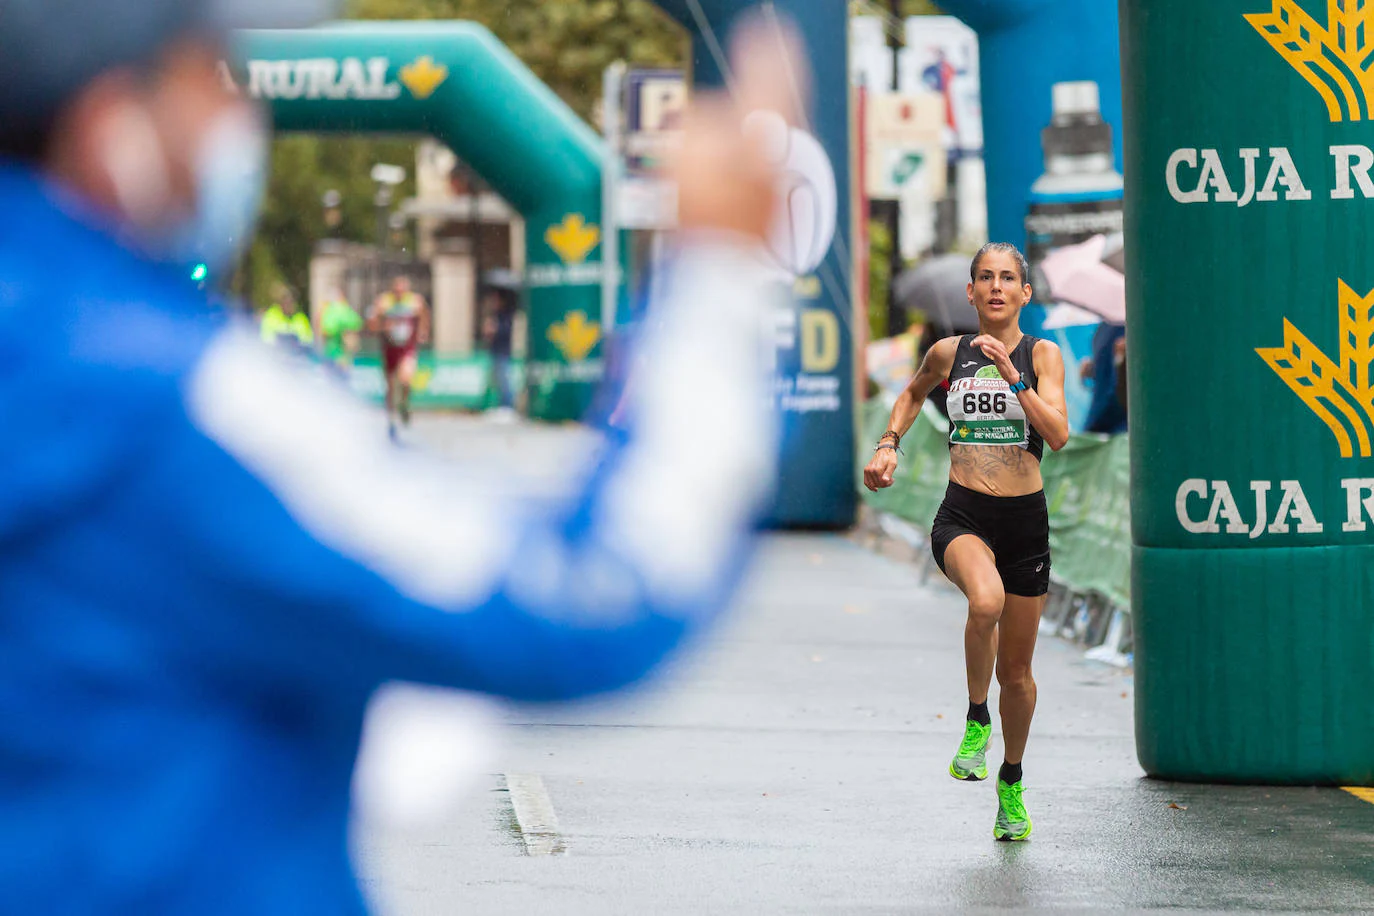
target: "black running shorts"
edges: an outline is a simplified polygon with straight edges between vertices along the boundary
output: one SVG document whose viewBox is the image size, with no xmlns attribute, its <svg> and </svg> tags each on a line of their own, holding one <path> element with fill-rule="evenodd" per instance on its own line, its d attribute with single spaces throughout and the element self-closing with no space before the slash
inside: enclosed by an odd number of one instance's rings
<svg viewBox="0 0 1374 916">
<path fill-rule="evenodd" d="M 969 534 L 979 537 L 991 550 L 1006 593 L 1017 596 L 1036 597 L 1047 594 L 1050 578 L 1050 555 L 1047 505 L 1043 491 L 1017 497 L 1000 497 L 977 492 L 950 481 L 944 500 L 934 519 L 931 534 L 932 553 L 941 570 L 945 571 L 944 557 L 948 546 L 959 536 Z"/>
</svg>

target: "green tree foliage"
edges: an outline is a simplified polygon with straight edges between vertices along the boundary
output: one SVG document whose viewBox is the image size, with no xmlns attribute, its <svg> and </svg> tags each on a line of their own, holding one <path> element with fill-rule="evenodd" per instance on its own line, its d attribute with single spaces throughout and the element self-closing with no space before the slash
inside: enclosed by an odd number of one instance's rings
<svg viewBox="0 0 1374 916">
<path fill-rule="evenodd" d="M 238 292 L 251 302 L 264 306 L 271 300 L 273 288 L 282 282 L 303 299 L 308 281 L 309 263 L 315 241 L 330 234 L 324 222 L 323 196 L 333 189 L 341 194 L 341 221 L 336 234 L 349 240 L 371 242 L 377 238 L 377 219 L 373 201 L 376 188 L 369 175 L 374 163 L 402 164 L 407 170 L 407 182 L 397 188 L 396 199 L 414 194 L 414 141 L 410 139 L 303 134 L 281 136 L 273 142 L 270 186 L 255 241 L 239 279 Z"/>
<path fill-rule="evenodd" d="M 467 20 L 484 24 L 585 120 L 591 121 L 599 98 L 603 69 L 618 58 L 639 66 L 678 66 L 684 58 L 686 35 L 646 0 L 352 0 L 346 12 L 354 18 L 396 20 Z M 326 234 L 321 200 L 327 189 L 340 191 L 343 203 L 339 237 L 368 243 L 376 239 L 375 190 L 369 174 L 373 163 L 384 162 L 406 166 L 409 181 L 396 190 L 398 198 L 413 194 L 414 138 L 299 135 L 279 137 L 273 144 L 271 181 L 258 235 L 235 284 L 236 291 L 260 306 L 270 300 L 272 287 L 282 282 L 303 297 L 308 280 L 309 261 L 315 240 Z"/>
<path fill-rule="evenodd" d="M 352 0 L 349 13 L 361 19 L 453 19 L 477 22 L 487 27 L 583 118 L 590 120 L 601 91 L 603 71 L 618 58 L 634 65 L 676 66 L 684 57 L 686 35 L 648 0 L 441 0 Z"/>
<path fill-rule="evenodd" d="M 890 262 L 892 246 L 892 239 L 885 222 L 881 220 L 869 220 L 869 246 L 868 295 L 867 311 L 870 340 L 877 340 L 888 336 L 888 296 L 892 278 Z"/>
</svg>

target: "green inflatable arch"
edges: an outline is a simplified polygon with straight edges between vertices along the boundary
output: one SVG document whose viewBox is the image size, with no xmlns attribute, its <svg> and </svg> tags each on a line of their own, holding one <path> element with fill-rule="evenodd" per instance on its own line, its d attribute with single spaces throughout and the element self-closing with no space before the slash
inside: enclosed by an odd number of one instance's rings
<svg viewBox="0 0 1374 916">
<path fill-rule="evenodd" d="M 242 90 L 269 103 L 278 131 L 427 133 L 447 144 L 519 211 L 525 221 L 529 331 L 529 414 L 542 420 L 580 417 L 601 374 L 600 286 L 602 275 L 600 236 L 602 143 L 596 134 L 484 27 L 469 23 L 400 23 L 356 22 L 309 30 L 240 33 L 230 69 Z"/>
</svg>

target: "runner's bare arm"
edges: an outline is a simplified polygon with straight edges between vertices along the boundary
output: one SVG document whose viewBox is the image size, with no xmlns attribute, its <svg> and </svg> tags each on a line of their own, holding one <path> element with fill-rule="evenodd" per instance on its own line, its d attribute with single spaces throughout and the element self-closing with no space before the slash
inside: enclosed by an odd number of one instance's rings
<svg viewBox="0 0 1374 916">
<path fill-rule="evenodd" d="M 1032 356 L 1037 380 L 1037 387 L 1020 392 L 1018 396 L 1028 419 L 1052 450 L 1058 451 L 1067 443 L 1069 432 L 1064 391 L 1064 378 L 1065 370 L 1061 352 L 1056 344 L 1045 340 L 1041 340 L 1036 343 Z"/>
<path fill-rule="evenodd" d="M 419 302 L 420 306 L 418 324 L 418 343 L 423 344 L 428 344 L 430 340 L 431 322 L 431 317 L 429 305 L 423 297 L 419 297 Z"/>
<path fill-rule="evenodd" d="M 927 353 L 916 373 L 895 403 L 887 428 L 904 436 L 919 414 L 924 401 L 931 391 L 948 377 L 952 368 L 959 337 L 949 337 L 936 342 Z"/>
<path fill-rule="evenodd" d="M 896 401 L 887 428 L 899 436 L 904 435 L 915 421 L 927 396 L 951 371 L 959 338 L 952 337 L 940 340 L 928 351 L 915 375 Z M 867 488 L 874 491 L 891 485 L 898 461 L 895 449 L 881 449 L 876 452 L 864 472 L 864 483 Z"/>
<path fill-rule="evenodd" d="M 1064 378 L 1064 366 L 1058 346 L 1046 340 L 1038 340 L 1031 356 L 1037 379 L 1036 387 L 1019 391 L 1017 396 L 1028 420 L 1052 450 L 1057 451 L 1066 444 L 1068 437 L 1068 425 L 1063 388 Z M 1009 352 L 1003 343 L 991 335 L 980 335 L 971 342 L 973 346 L 980 349 L 993 362 L 1003 379 L 1013 385 L 1021 380 L 1021 375 L 1011 361 Z"/>
</svg>

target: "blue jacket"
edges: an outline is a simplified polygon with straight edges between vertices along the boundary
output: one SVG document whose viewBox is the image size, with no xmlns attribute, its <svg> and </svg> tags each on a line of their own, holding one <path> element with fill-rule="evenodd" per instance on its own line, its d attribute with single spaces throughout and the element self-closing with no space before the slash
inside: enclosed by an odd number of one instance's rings
<svg viewBox="0 0 1374 916">
<path fill-rule="evenodd" d="M 554 700 L 609 690 L 636 680 L 727 600 L 745 563 L 751 527 L 774 471 L 767 392 L 756 349 L 761 282 L 740 251 L 710 241 L 682 253 L 684 278 L 662 301 L 665 328 L 646 344 L 651 371 L 631 384 L 632 420 L 556 512 L 465 487 L 460 471 L 389 447 L 376 417 L 318 373 L 260 345 L 251 329 L 214 310 L 178 274 L 133 256 L 93 217 L 22 169 L 0 165 L 0 781 L 0 911 L 23 913 L 351 913 L 363 910 L 345 849 L 350 781 L 365 703 L 376 687 L 392 679 L 426 682 L 527 700 Z"/>
<path fill-rule="evenodd" d="M 1086 431 L 1100 433 L 1118 433 L 1126 430 L 1127 414 L 1118 396 L 1117 387 L 1117 372 L 1114 354 L 1114 344 L 1126 334 L 1123 326 L 1102 322 L 1095 331 L 1092 343 L 1092 356 L 1094 363 L 1094 370 L 1091 400 L 1085 424 Z"/>
</svg>

